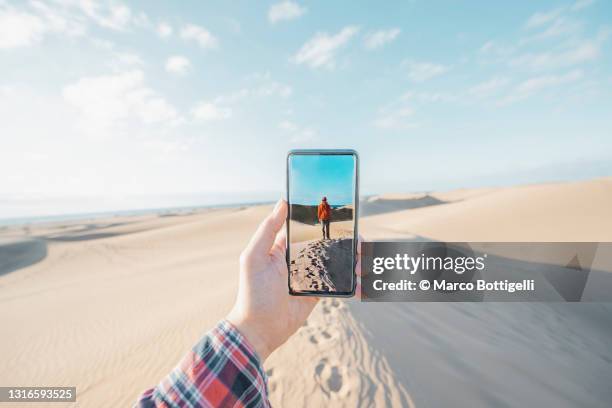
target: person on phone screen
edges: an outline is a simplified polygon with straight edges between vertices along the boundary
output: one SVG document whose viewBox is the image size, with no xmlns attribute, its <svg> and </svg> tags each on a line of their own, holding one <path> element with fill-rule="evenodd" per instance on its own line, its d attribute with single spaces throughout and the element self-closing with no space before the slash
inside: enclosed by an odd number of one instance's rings
<svg viewBox="0 0 612 408">
<path fill-rule="evenodd" d="M 323 239 L 330 239 L 330 228 L 331 208 L 327 201 L 327 199 L 324 195 L 321 202 L 318 207 L 318 219 L 322 226 Z"/>
<path fill-rule="evenodd" d="M 288 206 L 284 200 L 280 200 L 272 211 L 260 225 L 241 255 L 237 295 L 234 306 L 227 316 L 219 322 L 189 351 L 172 371 L 155 386 L 144 391 L 134 406 L 139 408 L 182 407 L 270 407 L 266 374 L 262 364 L 272 352 L 288 340 L 304 323 L 319 300 L 317 297 L 301 297 L 290 296 L 287 289 L 286 236 L 282 227 L 287 216 Z M 361 272 L 360 248 L 358 244 L 356 271 L 359 277 Z M 360 292 L 360 284 L 358 280 L 356 293 Z"/>
</svg>

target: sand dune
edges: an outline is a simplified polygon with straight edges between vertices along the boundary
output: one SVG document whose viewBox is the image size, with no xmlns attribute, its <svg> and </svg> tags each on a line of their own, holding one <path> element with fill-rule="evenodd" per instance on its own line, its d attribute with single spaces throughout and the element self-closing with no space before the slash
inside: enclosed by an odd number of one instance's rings
<svg viewBox="0 0 612 408">
<path fill-rule="evenodd" d="M 314 226 L 294 221 L 291 221 L 290 230 L 291 238 L 292 242 L 300 242 L 309 241 L 322 238 L 322 231 L 320 223 Z M 330 238 L 349 238 L 353 237 L 353 221 L 343 221 L 339 222 L 330 222 Z"/>
<path fill-rule="evenodd" d="M 292 291 L 311 291 L 348 292 L 352 290 L 353 284 L 352 276 L 353 258 L 353 238 L 322 240 L 321 239 L 298 243 L 291 246 L 291 256 L 289 272 Z"/>
<path fill-rule="evenodd" d="M 361 220 L 361 231 L 369 231 L 368 239 L 387 237 L 416 235 L 433 239 L 449 241 L 482 241 L 527 242 L 531 241 L 552 242 L 579 242 L 586 241 L 607 242 L 612 238 L 612 177 L 583 182 L 520 186 L 511 188 L 497 189 L 479 194 L 467 199 L 444 204 L 366 217 Z"/>
<path fill-rule="evenodd" d="M 129 406 L 140 391 L 158 382 L 209 327 L 228 312 L 236 291 L 239 253 L 271 206 L 259 206 L 241 209 L 212 210 L 170 217 L 142 216 L 38 226 L 3 228 L 0 254 L 12 254 L 0 263 L 0 317 L 4 329 L 0 341 L 0 385 L 77 385 L 79 407 Z M 540 406 L 608 407 L 612 397 L 608 381 L 612 376 L 612 304 L 364 304 L 354 300 L 322 300 L 308 321 L 288 343 L 272 354 L 264 366 L 270 377 L 271 400 L 275 406 Z M 398 209 L 407 202 L 395 202 L 397 208 L 360 219 L 361 232 L 369 239 L 423 237 L 442 240 L 519 241 L 612 241 L 612 178 L 581 182 L 430 194 L 443 204 Z"/>
</svg>

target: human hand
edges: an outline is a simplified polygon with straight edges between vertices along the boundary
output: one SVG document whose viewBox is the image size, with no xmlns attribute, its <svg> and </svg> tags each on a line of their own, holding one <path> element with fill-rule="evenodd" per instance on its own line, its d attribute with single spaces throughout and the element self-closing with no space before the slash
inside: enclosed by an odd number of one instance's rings
<svg viewBox="0 0 612 408">
<path fill-rule="evenodd" d="M 240 257 L 240 266 L 238 295 L 233 308 L 226 319 L 236 327 L 254 347 L 262 362 L 303 325 L 320 298 L 307 296 L 291 296 L 288 292 L 288 272 L 285 255 L 286 247 L 286 235 L 283 227 L 288 211 L 286 200 L 279 200 L 272 212 L 261 224 Z M 359 260 L 356 269 L 360 270 Z"/>
</svg>

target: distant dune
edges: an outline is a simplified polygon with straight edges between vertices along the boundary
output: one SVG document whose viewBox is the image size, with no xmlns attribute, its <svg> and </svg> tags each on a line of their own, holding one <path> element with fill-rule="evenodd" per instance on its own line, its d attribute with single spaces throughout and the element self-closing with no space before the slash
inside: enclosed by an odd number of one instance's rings
<svg viewBox="0 0 612 408">
<path fill-rule="evenodd" d="M 170 217 L 151 215 L 22 227 L 7 227 L 0 231 L 0 238 L 25 242 L 2 263 L 5 273 L 0 276 L 0 320 L 4 326 L 0 342 L 0 385 L 77 385 L 79 407 L 130 406 L 140 391 L 158 383 L 207 329 L 229 312 L 237 289 L 239 256 L 259 222 L 268 214 L 272 206 L 255 206 L 242 209 L 217 209 Z M 564 406 L 599 407 L 610 406 L 612 369 L 612 303 L 584 303 L 446 304 L 434 303 L 366 304 L 355 300 L 323 299 L 303 327 L 265 362 L 272 406 L 300 407 L 411 406 L 424 407 L 461 406 Z M 424 238 L 454 241 L 612 241 L 612 178 L 589 181 L 429 193 L 435 200 L 421 200 L 423 195 L 394 194 L 371 199 L 376 210 L 360 219 L 360 230 L 366 239 L 403 239 Z M 312 212 L 304 211 L 301 237 L 306 240 L 319 238 L 320 229 L 311 227 Z M 346 234 L 350 227 L 337 222 L 335 230 Z M 434 204 L 415 208 L 415 199 Z"/>
<path fill-rule="evenodd" d="M 423 207 L 442 204 L 446 202 L 426 193 L 425 195 L 416 195 L 409 197 L 390 197 L 388 198 L 384 196 L 379 197 L 375 196 L 371 197 L 360 202 L 360 216 L 366 216 L 373 215 Z"/>
<path fill-rule="evenodd" d="M 319 222 L 318 217 L 318 206 L 309 206 L 296 204 L 292 204 L 290 216 L 292 220 L 311 225 L 315 225 Z M 351 205 L 347 205 L 336 208 L 332 208 L 332 212 L 330 222 L 336 222 L 347 221 L 353 219 L 353 208 Z"/>
</svg>

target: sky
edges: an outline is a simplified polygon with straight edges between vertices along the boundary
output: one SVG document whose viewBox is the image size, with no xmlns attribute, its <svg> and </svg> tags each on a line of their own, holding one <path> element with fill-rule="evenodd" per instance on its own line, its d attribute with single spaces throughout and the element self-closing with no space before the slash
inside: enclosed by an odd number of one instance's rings
<svg viewBox="0 0 612 408">
<path fill-rule="evenodd" d="M 322 197 L 326 197 L 328 202 L 332 206 L 342 206 L 354 203 L 355 169 L 355 164 L 353 155 L 292 155 L 289 159 L 289 182 L 290 204 L 317 205 L 321 202 Z"/>
<path fill-rule="evenodd" d="M 41 0 L 0 2 L 0 218 L 42 214 L 274 199 L 284 190 L 286 151 L 295 148 L 354 148 L 361 156 L 361 190 L 364 194 L 441 190 L 468 187 L 583 179 L 612 174 L 612 2 L 602 0 L 493 2 L 489 1 L 407 1 L 376 3 L 353 1 L 284 1 L 254 2 Z"/>
</svg>

